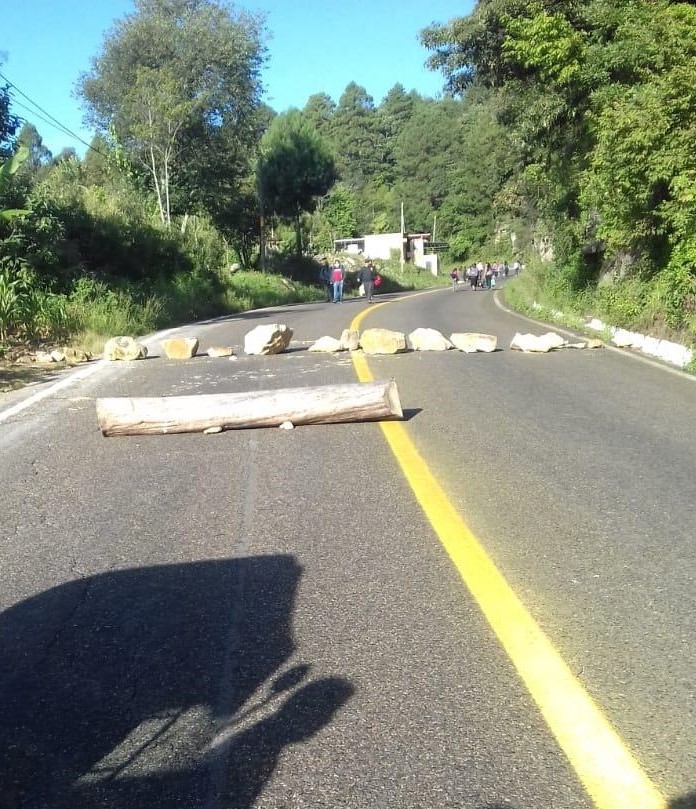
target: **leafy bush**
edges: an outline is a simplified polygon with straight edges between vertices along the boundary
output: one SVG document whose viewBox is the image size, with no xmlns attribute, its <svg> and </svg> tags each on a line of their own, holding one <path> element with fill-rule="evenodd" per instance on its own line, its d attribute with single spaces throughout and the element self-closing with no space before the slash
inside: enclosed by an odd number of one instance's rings
<svg viewBox="0 0 696 809">
<path fill-rule="evenodd" d="M 5 340 L 11 335 L 31 332 L 35 319 L 37 308 L 33 275 L 27 263 L 20 258 L 7 255 L 0 257 L 0 340 Z"/>
</svg>

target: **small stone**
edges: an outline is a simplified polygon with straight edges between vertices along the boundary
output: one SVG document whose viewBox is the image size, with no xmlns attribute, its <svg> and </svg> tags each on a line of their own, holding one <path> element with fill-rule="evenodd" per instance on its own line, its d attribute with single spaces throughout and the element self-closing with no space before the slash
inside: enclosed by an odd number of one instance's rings
<svg viewBox="0 0 696 809">
<path fill-rule="evenodd" d="M 330 336 L 323 336 L 313 343 L 308 350 L 312 352 L 336 353 L 345 350 L 342 341 Z"/>
<path fill-rule="evenodd" d="M 63 354 L 63 359 L 70 364 L 79 364 L 89 362 L 92 358 L 91 353 L 78 348 L 71 347 L 67 347 L 58 352 Z"/>
<path fill-rule="evenodd" d="M 203 432 L 204 435 L 216 434 L 222 432 L 223 430 L 222 426 L 211 426 L 213 427 L 206 428 Z"/>
<path fill-rule="evenodd" d="M 213 346 L 207 349 L 207 355 L 214 358 L 231 357 L 234 352 L 232 347 L 228 346 Z"/>
<path fill-rule="evenodd" d="M 285 421 L 279 425 L 279 428 L 285 430 L 290 430 L 294 429 L 294 424 L 290 421 Z"/>
</svg>

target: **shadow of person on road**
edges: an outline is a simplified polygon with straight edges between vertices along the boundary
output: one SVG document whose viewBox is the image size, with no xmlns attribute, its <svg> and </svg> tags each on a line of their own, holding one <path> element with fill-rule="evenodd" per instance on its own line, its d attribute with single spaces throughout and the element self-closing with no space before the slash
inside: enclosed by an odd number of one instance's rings
<svg viewBox="0 0 696 809">
<path fill-rule="evenodd" d="M 696 792 L 694 792 L 676 799 L 669 803 L 669 809 L 696 809 Z"/>
<path fill-rule="evenodd" d="M 0 809 L 122 809 L 152 805 L 162 809 L 191 809 L 217 806 L 216 796 L 235 790 L 234 809 L 249 809 L 270 776 L 282 747 L 313 735 L 328 722 L 353 691 L 348 681 L 335 677 L 306 683 L 311 668 L 305 664 L 285 669 L 294 652 L 291 620 L 301 569 L 292 556 L 276 555 L 122 570 L 68 582 L 20 602 L 0 615 Z"/>
<path fill-rule="evenodd" d="M 226 782 L 221 796 L 225 809 L 248 809 L 255 805 L 255 801 L 274 769 L 279 755 L 285 747 L 304 740 L 314 735 L 329 722 L 336 710 L 348 700 L 353 692 L 352 685 L 340 678 L 326 678 L 306 685 L 291 696 L 275 713 L 234 737 L 225 756 L 228 766 L 225 774 Z"/>
</svg>

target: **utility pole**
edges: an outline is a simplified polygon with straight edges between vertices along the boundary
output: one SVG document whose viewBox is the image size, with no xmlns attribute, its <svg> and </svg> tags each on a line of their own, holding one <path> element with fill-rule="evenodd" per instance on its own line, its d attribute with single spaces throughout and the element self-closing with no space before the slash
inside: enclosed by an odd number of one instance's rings
<svg viewBox="0 0 696 809">
<path fill-rule="evenodd" d="M 404 205 L 402 200 L 401 204 L 400 227 L 401 240 L 400 257 L 400 269 L 403 274 L 404 268 L 404 233 L 405 229 L 404 220 Z"/>
<path fill-rule="evenodd" d="M 266 273 L 266 252 L 265 229 L 266 224 L 265 219 L 263 201 L 260 184 L 258 189 L 259 199 L 260 221 L 260 263 L 262 272 Z"/>
</svg>

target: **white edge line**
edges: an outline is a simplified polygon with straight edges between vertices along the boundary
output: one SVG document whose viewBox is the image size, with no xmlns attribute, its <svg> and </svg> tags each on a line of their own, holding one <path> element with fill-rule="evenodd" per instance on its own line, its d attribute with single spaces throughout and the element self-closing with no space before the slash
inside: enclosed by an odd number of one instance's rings
<svg viewBox="0 0 696 809">
<path fill-rule="evenodd" d="M 625 358 L 629 358 L 644 363 L 653 367 L 670 373 L 692 382 L 696 382 L 696 376 L 666 363 L 662 363 L 648 357 L 609 344 L 603 341 L 604 349 L 611 351 Z M 500 302 L 498 295 L 499 289 L 493 296 L 495 305 L 504 312 L 533 324 L 546 327 L 550 327 L 564 335 L 575 338 L 588 339 L 588 335 L 562 328 L 553 323 L 532 318 L 510 309 Z"/>
<path fill-rule="evenodd" d="M 4 421 L 32 406 L 38 402 L 70 386 L 75 383 L 92 375 L 104 365 L 106 361 L 100 360 L 94 364 L 73 373 L 15 405 L 8 408 L 0 413 L 0 422 Z"/>
</svg>

